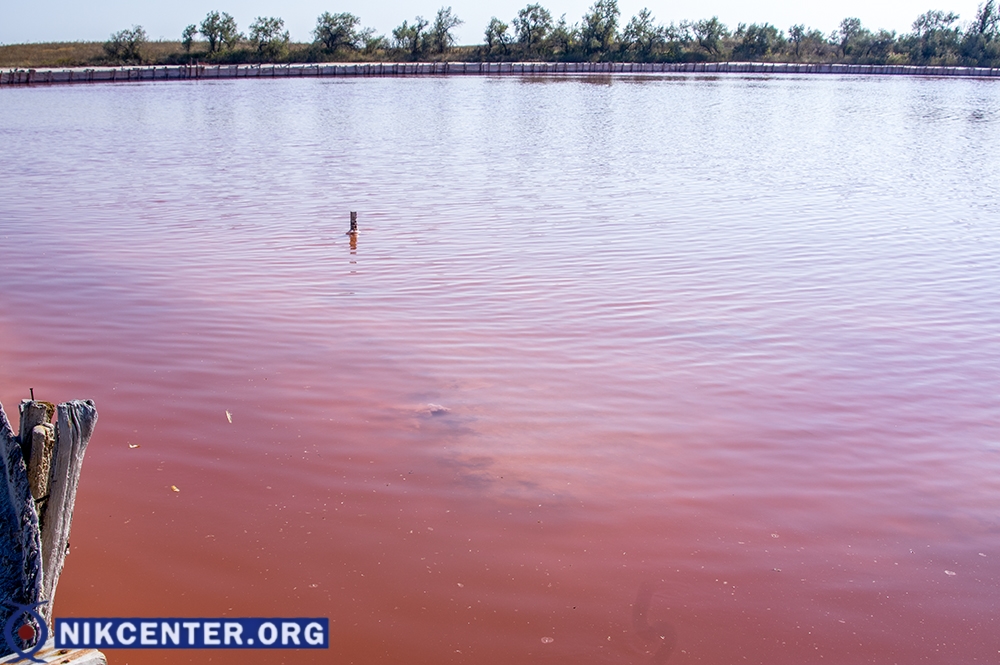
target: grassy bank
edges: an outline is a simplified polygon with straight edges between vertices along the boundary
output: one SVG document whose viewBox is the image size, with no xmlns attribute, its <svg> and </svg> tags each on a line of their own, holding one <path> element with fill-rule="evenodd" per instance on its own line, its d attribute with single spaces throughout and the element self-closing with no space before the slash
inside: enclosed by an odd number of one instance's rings
<svg viewBox="0 0 1000 665">
<path fill-rule="evenodd" d="M 998 67 L 1000 63 L 1000 57 L 966 58 L 956 57 L 932 58 L 913 58 L 894 53 L 886 57 L 846 57 L 831 46 L 825 45 L 813 50 L 796 53 L 790 49 L 777 50 L 752 57 L 744 56 L 734 49 L 720 49 L 718 53 L 710 53 L 694 48 L 674 51 L 669 57 L 642 57 L 632 53 L 620 53 L 615 57 L 590 58 L 558 56 L 526 52 L 513 48 L 507 53 L 491 52 L 483 46 L 458 46 L 438 54 L 422 53 L 418 59 L 403 50 L 388 48 L 369 51 L 341 51 L 331 54 L 310 43 L 290 43 L 280 58 L 263 58 L 249 48 L 211 54 L 199 43 L 188 53 L 180 41 L 150 41 L 143 44 L 141 59 L 127 61 L 108 56 L 103 42 L 61 42 L 0 45 L 0 69 L 116 66 L 125 65 L 244 64 L 262 62 L 286 63 L 450 61 L 455 62 L 508 62 L 517 61 L 556 62 L 606 61 L 645 62 L 775 62 L 829 64 L 871 64 Z"/>
<path fill-rule="evenodd" d="M 21 44 L 7 45 L 0 46 L 0 67 L 4 68 L 25 67 L 44 67 L 81 66 L 93 63 L 104 55 L 103 43 L 95 42 L 55 42 L 53 43 Z"/>
<path fill-rule="evenodd" d="M 108 57 L 103 42 L 55 42 L 7 45 L 0 45 L 0 68 L 88 67 L 95 66 L 115 66 L 123 64 L 121 60 Z M 143 43 L 141 62 L 128 63 L 149 65 L 183 64 L 196 62 L 227 63 L 246 63 L 257 62 L 256 53 L 246 50 L 210 55 L 200 42 L 190 52 L 186 52 L 180 41 L 151 41 Z M 273 60 L 286 63 L 405 61 L 411 59 L 406 55 L 388 49 L 371 52 L 344 52 L 328 55 L 311 43 L 290 43 L 286 55 Z M 478 47 L 454 47 L 444 54 L 424 56 L 421 61 L 476 61 L 482 59 Z"/>
</svg>

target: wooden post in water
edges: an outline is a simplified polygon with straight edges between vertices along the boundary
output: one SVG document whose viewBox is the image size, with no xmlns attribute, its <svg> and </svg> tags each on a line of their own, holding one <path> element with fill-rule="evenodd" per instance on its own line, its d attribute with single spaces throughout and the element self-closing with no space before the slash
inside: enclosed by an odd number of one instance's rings
<svg viewBox="0 0 1000 665">
<path fill-rule="evenodd" d="M 52 607 L 57 585 L 69 547 L 69 533 L 84 454 L 97 420 L 97 412 L 92 401 L 77 400 L 56 405 L 32 399 L 21 402 L 19 436 L 15 436 L 0 404 L 0 483 L 6 483 L 5 491 L 0 490 L 0 601 L 7 606 L 0 609 L 0 621 L 4 634 L 0 636 L 0 654 L 12 653 L 5 626 L 11 618 L 15 627 L 34 621 L 24 608 L 32 608 L 47 626 L 50 641 L 44 645 L 32 645 L 30 637 L 22 646 L 37 662 L 82 665 L 107 665 L 103 654 L 93 649 L 56 650 L 53 645 Z M 22 660 L 18 653 L 0 659 L 0 664 Z M 50 421 L 54 413 L 57 417 L 55 426 Z"/>
<path fill-rule="evenodd" d="M 57 420 L 49 467 L 48 501 L 39 514 L 43 568 L 42 598 L 49 601 L 44 607 L 46 620 L 51 622 L 53 604 L 59 577 L 69 550 L 69 536 L 77 489 L 85 451 L 97 421 L 97 412 L 92 400 L 76 400 L 60 404 L 57 408 Z M 47 437 L 47 432 L 43 431 L 40 436 Z M 36 427 L 33 432 L 37 434 L 40 428 Z M 32 460 L 36 457 L 33 450 Z"/>
<path fill-rule="evenodd" d="M 30 490 L 20 441 L 13 431 L 5 413 L 0 404 L 0 482 L 3 486 L 0 490 L 0 628 L 3 632 L 18 607 L 30 606 L 40 601 L 42 581 L 41 576 L 41 549 L 37 518 Z M 0 635 L 0 655 L 13 653 L 12 647 L 8 646 L 4 635 Z"/>
<path fill-rule="evenodd" d="M 357 221 L 357 212 L 351 210 L 350 215 L 350 229 L 349 234 L 355 234 L 358 232 Z"/>
</svg>

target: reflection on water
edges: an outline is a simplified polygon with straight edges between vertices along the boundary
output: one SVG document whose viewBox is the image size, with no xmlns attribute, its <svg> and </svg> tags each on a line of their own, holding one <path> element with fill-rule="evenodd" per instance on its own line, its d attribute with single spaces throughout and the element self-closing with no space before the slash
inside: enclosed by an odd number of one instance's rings
<svg viewBox="0 0 1000 665">
<path fill-rule="evenodd" d="M 647 580 L 640 583 L 636 598 L 633 606 L 632 619 L 635 632 L 643 639 L 651 644 L 652 656 L 648 662 L 657 665 L 667 662 L 677 642 L 676 632 L 673 626 L 666 621 L 650 621 L 649 614 L 655 590 L 652 582 Z"/>
<path fill-rule="evenodd" d="M 995 661 L 998 568 L 1000 266 L 997 86 L 991 81 L 784 77 L 621 77 L 575 79 L 458 78 L 204 82 L 0 90 L 0 377 L 0 400 L 94 398 L 102 416 L 87 458 L 57 611 L 65 616 L 329 616 L 332 652 L 293 654 L 296 662 L 676 663 L 987 662 Z M 199 653 L 118 652 L 131 663 L 204 662 Z M 212 662 L 266 662 L 263 654 L 213 652 Z M 360 235 L 345 234 L 349 211 L 359 212 Z"/>
</svg>

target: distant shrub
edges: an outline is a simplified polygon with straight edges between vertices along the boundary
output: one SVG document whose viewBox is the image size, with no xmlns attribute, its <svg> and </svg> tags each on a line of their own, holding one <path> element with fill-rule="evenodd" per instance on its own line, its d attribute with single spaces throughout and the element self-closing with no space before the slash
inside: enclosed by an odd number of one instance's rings
<svg viewBox="0 0 1000 665">
<path fill-rule="evenodd" d="M 357 50 L 362 40 L 362 35 L 357 29 L 360 24 L 360 18 L 350 13 L 343 13 L 333 14 L 325 12 L 318 17 L 316 27 L 313 31 L 315 42 L 327 53 L 332 54 L 342 50 L 350 51 Z"/>
<path fill-rule="evenodd" d="M 181 43 L 183 48 L 186 53 L 190 53 L 192 48 L 195 37 L 198 33 L 198 29 L 196 25 L 192 24 L 186 27 L 182 33 L 182 39 Z"/>
<path fill-rule="evenodd" d="M 142 55 L 142 49 L 148 40 L 146 32 L 142 26 L 135 25 L 130 29 L 122 30 L 111 35 L 110 39 L 104 44 L 104 49 L 108 59 L 114 62 L 141 64 L 143 60 Z"/>
<path fill-rule="evenodd" d="M 269 17 L 257 17 L 250 27 L 250 40 L 258 57 L 262 61 L 276 61 L 286 57 L 288 50 L 289 38 L 289 32 L 284 29 L 284 22 L 281 18 Z"/>
<path fill-rule="evenodd" d="M 209 55 L 221 51 L 234 49 L 244 36 L 239 32 L 236 21 L 230 14 L 224 12 L 210 11 L 199 25 L 199 31 L 209 42 Z"/>
</svg>

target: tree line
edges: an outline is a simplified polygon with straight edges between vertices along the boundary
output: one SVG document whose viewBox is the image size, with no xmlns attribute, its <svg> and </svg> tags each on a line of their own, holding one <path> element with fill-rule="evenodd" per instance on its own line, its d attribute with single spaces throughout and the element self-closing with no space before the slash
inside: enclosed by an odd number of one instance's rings
<svg viewBox="0 0 1000 665">
<path fill-rule="evenodd" d="M 485 28 L 482 45 L 456 46 L 453 31 L 464 22 L 448 7 L 440 8 L 432 20 L 420 16 L 404 21 L 387 36 L 362 26 L 360 17 L 346 12 L 321 14 L 312 33 L 312 43 L 292 44 L 282 18 L 257 16 L 244 35 L 230 13 L 210 11 L 200 23 L 187 26 L 181 36 L 181 51 L 168 59 L 178 62 L 194 59 L 215 62 L 291 62 L 344 60 L 491 60 L 672 62 L 735 61 L 823 62 L 1000 67 L 1000 11 L 995 0 L 987 0 L 979 6 L 973 19 L 963 24 L 956 13 L 932 10 L 918 16 L 908 33 L 867 29 L 858 18 L 846 18 L 830 34 L 798 24 L 784 31 L 768 23 L 739 24 L 733 30 L 716 18 L 660 25 L 647 8 L 623 23 L 616 0 L 596 0 L 579 22 L 569 24 L 564 14 L 558 20 L 540 3 L 527 4 L 508 23 L 494 16 Z M 110 62 L 143 62 L 147 35 L 141 25 L 113 34 L 104 48 Z"/>
</svg>

